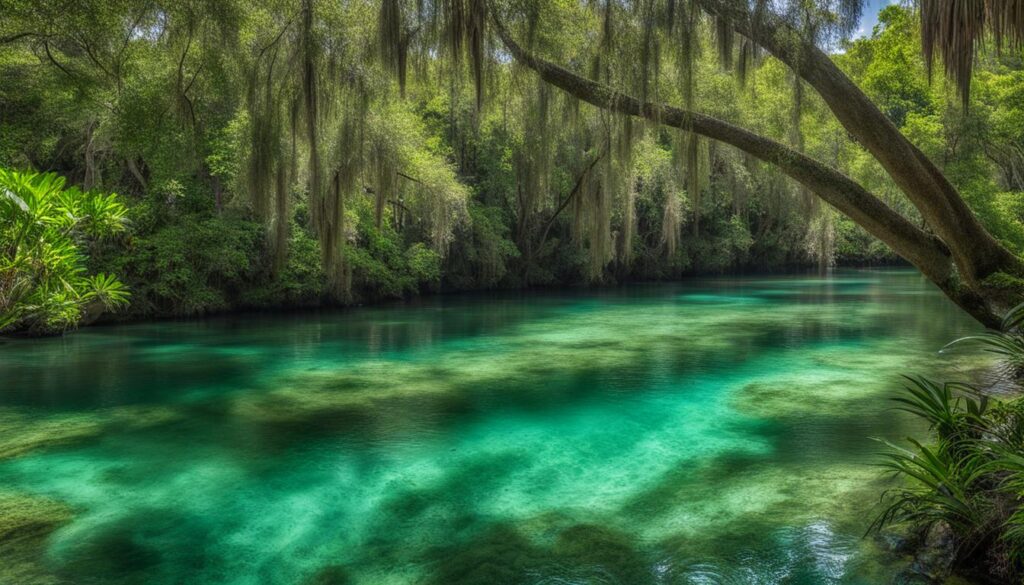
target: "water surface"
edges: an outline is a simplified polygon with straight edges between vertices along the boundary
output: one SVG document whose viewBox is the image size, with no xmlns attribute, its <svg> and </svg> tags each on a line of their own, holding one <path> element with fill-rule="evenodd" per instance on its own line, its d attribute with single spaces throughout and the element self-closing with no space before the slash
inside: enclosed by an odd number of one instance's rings
<svg viewBox="0 0 1024 585">
<path fill-rule="evenodd" d="M 895 562 L 862 537 L 884 483 L 878 477 L 875 437 L 896 440 L 925 431 L 890 407 L 902 372 L 956 377 L 963 366 L 935 353 L 947 340 L 977 328 L 918 275 L 908 271 L 849 271 L 827 278 L 725 278 L 594 291 L 455 296 L 351 311 L 230 317 L 85 329 L 64 338 L 0 344 L 0 560 L 0 582 L 39 583 L 409 584 L 888 583 Z"/>
</svg>

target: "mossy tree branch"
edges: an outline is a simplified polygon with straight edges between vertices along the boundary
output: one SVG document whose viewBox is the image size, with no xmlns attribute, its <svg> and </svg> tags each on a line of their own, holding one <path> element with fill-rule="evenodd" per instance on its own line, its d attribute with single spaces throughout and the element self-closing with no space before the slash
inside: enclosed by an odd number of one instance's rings
<svg viewBox="0 0 1024 585">
<path fill-rule="evenodd" d="M 736 32 L 752 40 L 788 66 L 816 90 L 844 128 L 878 161 L 949 249 L 961 276 L 971 285 L 978 285 L 987 275 L 1001 271 L 1021 273 L 1024 269 L 1020 260 L 1002 245 L 985 229 L 947 178 L 881 111 L 825 53 L 780 17 L 765 9 L 752 14 L 747 1 L 729 0 L 696 0 L 705 11 L 729 21 Z"/>
<path fill-rule="evenodd" d="M 646 118 L 668 126 L 687 130 L 730 145 L 776 167 L 851 219 L 919 269 L 961 307 L 981 322 L 989 324 L 995 319 L 993 310 L 978 291 L 959 282 L 954 269 L 954 258 L 944 241 L 925 231 L 900 214 L 841 172 L 776 141 L 713 117 L 669 105 L 644 102 L 539 57 L 517 43 L 496 12 L 491 10 L 493 23 L 499 38 L 517 61 L 533 70 L 545 81 L 594 106 L 629 115 Z"/>
</svg>

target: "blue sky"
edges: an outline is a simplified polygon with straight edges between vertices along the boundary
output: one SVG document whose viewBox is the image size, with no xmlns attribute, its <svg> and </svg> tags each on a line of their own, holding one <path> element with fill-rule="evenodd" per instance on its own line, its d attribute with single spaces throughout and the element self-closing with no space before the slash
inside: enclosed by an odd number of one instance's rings
<svg viewBox="0 0 1024 585">
<path fill-rule="evenodd" d="M 891 4 L 897 4 L 900 0 L 868 0 L 865 4 L 858 29 L 853 36 L 858 38 L 870 35 L 873 28 L 877 22 L 877 16 L 881 9 Z"/>
</svg>

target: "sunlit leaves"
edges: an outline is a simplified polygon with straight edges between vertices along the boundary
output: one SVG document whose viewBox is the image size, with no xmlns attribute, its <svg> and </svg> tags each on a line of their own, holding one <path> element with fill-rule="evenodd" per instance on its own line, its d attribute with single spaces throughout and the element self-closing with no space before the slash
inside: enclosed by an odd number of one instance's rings
<svg viewBox="0 0 1024 585">
<path fill-rule="evenodd" d="M 83 247 L 96 240 L 112 236 L 124 230 L 126 209 L 118 195 L 82 191 L 75 187 L 65 188 L 64 179 L 54 174 L 21 173 L 0 168 L 0 329 L 29 329 L 39 332 L 58 332 L 75 326 L 86 312 L 94 314 L 102 308 L 111 309 L 127 304 L 128 291 L 113 275 L 103 274 L 91 276 L 86 273 Z"/>
</svg>

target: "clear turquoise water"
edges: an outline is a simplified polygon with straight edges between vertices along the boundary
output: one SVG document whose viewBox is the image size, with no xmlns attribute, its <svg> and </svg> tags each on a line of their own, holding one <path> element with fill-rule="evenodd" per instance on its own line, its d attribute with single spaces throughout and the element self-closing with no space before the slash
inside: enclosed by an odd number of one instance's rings
<svg viewBox="0 0 1024 585">
<path fill-rule="evenodd" d="M 339 312 L 239 316 L 87 329 L 62 338 L 0 344 L 0 521 L 58 514 L 63 520 L 10 546 L 7 571 L 23 583 L 437 584 L 716 583 L 888 583 L 894 563 L 862 536 L 884 484 L 878 477 L 875 436 L 895 440 L 925 431 L 890 409 L 902 373 L 955 375 L 965 367 L 935 353 L 947 340 L 977 327 L 913 272 L 851 270 L 829 278 L 726 278 L 596 291 L 438 297 L 412 304 Z"/>
</svg>

